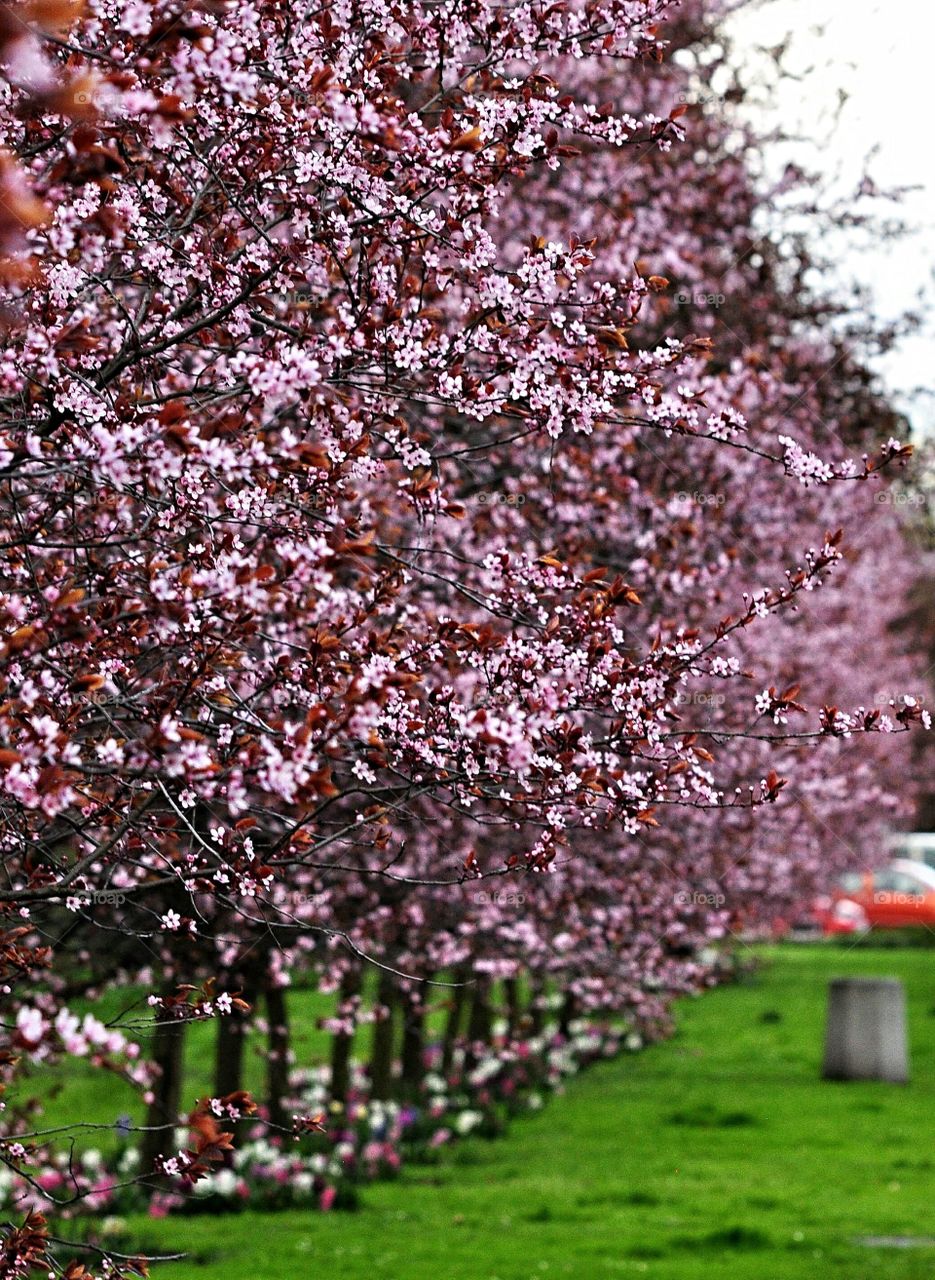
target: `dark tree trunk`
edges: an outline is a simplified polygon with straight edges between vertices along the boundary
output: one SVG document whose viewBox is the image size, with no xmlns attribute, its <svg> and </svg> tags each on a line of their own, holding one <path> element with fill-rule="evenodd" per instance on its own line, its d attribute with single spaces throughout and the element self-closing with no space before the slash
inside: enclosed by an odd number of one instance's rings
<svg viewBox="0 0 935 1280">
<path fill-rule="evenodd" d="M 408 993 L 403 1004 L 403 1028 L 401 1076 L 403 1091 L 410 1096 L 414 1096 L 418 1093 L 424 1073 L 424 1036 L 425 1014 L 424 1004 L 417 994 Z"/>
<path fill-rule="evenodd" d="M 381 970 L 377 994 L 377 1004 L 383 1007 L 384 1015 L 374 1022 L 370 1065 L 371 1095 L 374 1099 L 385 1100 L 391 1098 L 393 1082 L 392 1074 L 394 1039 L 394 1011 L 397 1001 L 397 987 L 393 975 Z"/>
<path fill-rule="evenodd" d="M 289 1087 L 289 1047 L 290 1043 L 288 1013 L 284 988 L 270 985 L 266 992 L 266 1006 L 269 1025 L 268 1037 L 267 1098 L 270 1125 L 285 1128 L 291 1128 L 291 1119 L 285 1105 Z"/>
<path fill-rule="evenodd" d="M 171 1156 L 176 1150 L 174 1130 L 178 1123 L 184 1071 L 184 1040 L 186 1025 L 184 1021 L 157 1021 L 154 1027 L 151 1050 L 152 1060 L 160 1070 L 159 1076 L 153 1083 L 153 1101 L 148 1105 L 145 1123 L 148 1131 L 143 1134 L 141 1145 L 141 1170 L 145 1177 L 152 1173 L 154 1162 L 157 1158 Z"/>
<path fill-rule="evenodd" d="M 506 1013 L 510 1035 L 515 1036 L 520 1032 L 523 1016 L 518 978 L 513 977 L 504 980 L 504 991 L 506 1006 Z"/>
<path fill-rule="evenodd" d="M 469 971 L 464 965 L 455 971 L 454 980 L 458 985 L 451 991 L 442 1045 L 441 1072 L 446 1078 L 451 1071 L 469 991 L 467 984 L 470 976 Z"/>
<path fill-rule="evenodd" d="M 233 1013 L 217 1019 L 217 1029 L 215 1063 L 215 1079 L 213 1096 L 220 1097 L 239 1091 L 243 1088 L 243 1069 L 247 1029 L 246 1019 Z"/>
<path fill-rule="evenodd" d="M 545 1011 L 542 1004 L 544 993 L 544 984 L 540 977 L 534 975 L 530 981 L 530 999 L 529 1014 L 531 1035 L 537 1036 L 543 1032 L 545 1023 Z"/>
<path fill-rule="evenodd" d="M 488 1043 L 490 1036 L 492 1017 L 492 1011 L 490 1001 L 490 983 L 488 978 L 478 978 L 475 985 L 468 1028 L 468 1038 L 473 1041 Z"/>
<path fill-rule="evenodd" d="M 343 1103 L 347 1097 L 351 1081 L 351 1059 L 354 1036 L 353 1032 L 338 1031 L 332 1037 L 331 1052 L 330 1089 L 332 1098 Z M 343 977 L 339 991 L 341 1004 L 350 1004 L 361 991 L 361 972 L 358 967 L 348 971 Z"/>
<path fill-rule="evenodd" d="M 490 1003 L 490 980 L 486 977 L 477 977 L 472 1000 L 467 1035 L 468 1045 L 465 1062 L 466 1070 L 472 1069 L 479 1059 L 483 1049 L 490 1041 L 492 1018 L 492 1011 Z"/>
<path fill-rule="evenodd" d="M 564 998 L 559 1017 L 559 1029 L 562 1036 L 567 1037 L 569 1034 L 570 1023 L 574 1019 L 576 1010 L 576 1004 L 574 996 L 571 991 L 567 991 Z"/>
<path fill-rule="evenodd" d="M 236 1011 L 217 1019 L 217 1032 L 215 1044 L 215 1063 L 213 1097 L 222 1097 L 242 1090 L 245 1051 L 249 1025 L 246 1017 Z M 234 1134 L 234 1142 L 236 1146 L 243 1130 L 243 1121 L 224 1120 L 224 1128 Z M 226 1152 L 225 1157 L 229 1165 L 232 1161 L 234 1152 Z"/>
</svg>

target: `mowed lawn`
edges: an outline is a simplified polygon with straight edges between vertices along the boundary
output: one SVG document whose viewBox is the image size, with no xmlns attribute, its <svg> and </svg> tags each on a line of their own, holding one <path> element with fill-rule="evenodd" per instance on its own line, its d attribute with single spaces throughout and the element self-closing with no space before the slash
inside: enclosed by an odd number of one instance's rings
<svg viewBox="0 0 935 1280">
<path fill-rule="evenodd" d="M 471 1140 L 452 1150 L 443 1165 L 409 1169 L 398 1181 L 364 1188 L 360 1211 L 130 1220 L 131 1244 L 156 1252 L 181 1245 L 190 1259 L 158 1268 L 165 1280 L 282 1280 L 314 1275 L 334 1280 L 520 1280 L 641 1274 L 664 1280 L 815 1280 L 816 1276 L 854 1280 L 930 1280 L 935 1273 L 935 1246 L 907 1247 L 906 1238 L 935 1238 L 935 952 L 789 945 L 760 952 L 765 964 L 756 976 L 678 1005 L 676 1037 L 644 1052 L 593 1068 L 541 1112 L 522 1119 L 499 1141 Z M 827 980 L 846 974 L 897 975 L 908 985 L 914 1076 L 910 1086 L 823 1083 L 819 1078 Z M 860 1237 L 892 1237 L 887 1245 L 861 1245 Z"/>
</svg>

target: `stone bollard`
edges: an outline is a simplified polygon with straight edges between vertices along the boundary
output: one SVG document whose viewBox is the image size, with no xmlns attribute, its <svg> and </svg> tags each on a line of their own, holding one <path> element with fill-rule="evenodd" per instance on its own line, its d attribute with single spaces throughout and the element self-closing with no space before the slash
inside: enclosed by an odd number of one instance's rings
<svg viewBox="0 0 935 1280">
<path fill-rule="evenodd" d="M 830 982 L 823 1076 L 829 1080 L 876 1080 L 897 1083 L 908 1083 L 909 1075 L 905 993 L 902 983 L 894 978 L 844 978 Z"/>
</svg>

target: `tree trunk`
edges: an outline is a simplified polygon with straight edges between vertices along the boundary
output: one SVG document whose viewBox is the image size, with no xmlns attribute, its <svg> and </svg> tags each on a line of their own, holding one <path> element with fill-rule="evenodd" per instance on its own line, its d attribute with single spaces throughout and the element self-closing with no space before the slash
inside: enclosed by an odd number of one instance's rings
<svg viewBox="0 0 935 1280">
<path fill-rule="evenodd" d="M 291 1120 L 285 1105 L 289 1087 L 289 1048 L 290 1040 L 287 1008 L 284 988 L 270 985 L 266 992 L 266 1006 L 269 1025 L 268 1036 L 267 1099 L 270 1125 L 285 1129 L 291 1129 Z"/>
<path fill-rule="evenodd" d="M 222 1097 L 243 1089 L 243 1067 L 247 1028 L 246 1020 L 234 1013 L 217 1018 L 217 1030 L 213 1097 Z"/>
<path fill-rule="evenodd" d="M 394 1034 L 394 1010 L 397 999 L 397 988 L 393 975 L 381 970 L 377 994 L 377 1004 L 383 1007 L 385 1014 L 374 1021 L 370 1070 L 372 1099 L 385 1100 L 391 1098 Z"/>
<path fill-rule="evenodd" d="M 153 1032 L 151 1057 L 161 1072 L 153 1084 L 153 1099 L 148 1106 L 145 1123 L 148 1131 L 143 1134 L 141 1145 L 141 1170 L 145 1177 L 151 1175 L 156 1157 L 168 1157 L 176 1152 L 174 1129 L 178 1125 L 184 1070 L 184 1037 L 187 1024 L 183 1021 L 162 1021 L 156 1020 Z M 160 1013 L 156 1019 L 166 1016 Z"/>
<path fill-rule="evenodd" d="M 562 1036 L 567 1038 L 569 1034 L 570 1024 L 575 1017 L 576 1005 L 575 999 L 572 992 L 568 991 L 565 995 L 563 1003 L 561 1008 L 559 1020 L 559 1030 Z"/>
<path fill-rule="evenodd" d="M 488 978 L 478 978 L 476 984 L 472 1002 L 468 1030 L 468 1038 L 473 1041 L 489 1043 L 492 1019 L 492 1012 L 490 1002 L 490 983 Z"/>
<path fill-rule="evenodd" d="M 424 1073 L 424 1035 L 425 1013 L 424 1003 L 417 994 L 408 993 L 403 1005 L 402 1082 L 403 1091 L 410 1096 L 418 1095 Z"/>
<path fill-rule="evenodd" d="M 465 1069 L 470 1071 L 479 1059 L 482 1049 L 489 1044 L 491 1032 L 492 1014 L 490 1002 L 490 980 L 485 977 L 477 977 L 471 1007 L 467 1034 L 468 1044 L 465 1062 Z"/>
<path fill-rule="evenodd" d="M 243 1089 L 243 1073 L 245 1050 L 248 1031 L 248 1022 L 245 1016 L 236 1012 L 217 1018 L 217 1032 L 215 1046 L 214 1097 L 223 1097 Z M 243 1121 L 225 1120 L 225 1128 L 233 1133 L 235 1147 L 243 1131 Z M 232 1163 L 233 1153 L 229 1152 L 224 1154 L 228 1164 Z"/>
<path fill-rule="evenodd" d="M 530 981 L 530 1000 L 529 1013 L 531 1035 L 536 1036 L 541 1035 L 544 1029 L 545 1021 L 545 1011 L 542 1005 L 544 994 L 544 984 L 541 978 L 534 975 Z"/>
<path fill-rule="evenodd" d="M 331 1047 L 330 1090 L 332 1099 L 344 1103 L 347 1097 L 351 1081 L 351 1059 L 354 1036 L 353 1032 L 338 1031 L 333 1035 Z M 345 973 L 339 989 L 340 1003 L 350 1008 L 355 998 L 360 993 L 362 976 L 359 968 L 354 968 Z"/>
<path fill-rule="evenodd" d="M 446 1078 L 452 1070 L 455 1051 L 460 1033 L 464 1010 L 467 1003 L 469 972 L 465 966 L 459 966 L 454 975 L 454 981 L 459 984 L 451 992 L 442 1045 L 441 1072 Z"/>
<path fill-rule="evenodd" d="M 518 978 L 512 977 L 504 980 L 504 992 L 506 1004 L 506 1012 L 510 1037 L 515 1037 L 520 1031 L 523 1017 Z"/>
</svg>

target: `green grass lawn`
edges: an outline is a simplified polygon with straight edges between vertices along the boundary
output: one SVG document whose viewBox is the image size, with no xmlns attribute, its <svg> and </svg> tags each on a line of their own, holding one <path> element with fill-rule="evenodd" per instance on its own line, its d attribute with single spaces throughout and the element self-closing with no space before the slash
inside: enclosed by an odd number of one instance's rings
<svg viewBox="0 0 935 1280">
<path fill-rule="evenodd" d="M 276 1280 L 313 1274 L 333 1280 L 521 1280 L 642 1274 L 664 1280 L 816 1280 L 928 1280 L 935 1272 L 935 1248 L 864 1248 L 856 1237 L 935 1236 L 935 956 L 931 951 L 789 946 L 763 951 L 766 966 L 749 980 L 679 1004 L 677 1036 L 665 1043 L 590 1070 L 542 1112 L 517 1120 L 506 1139 L 469 1142 L 452 1149 L 441 1166 L 409 1169 L 399 1181 L 365 1188 L 358 1213 L 305 1213 L 128 1221 L 133 1245 L 157 1252 L 181 1245 L 190 1259 L 158 1269 L 164 1280 Z M 901 976 L 908 989 L 914 1074 L 911 1086 L 822 1083 L 819 1078 L 827 979 L 848 973 Z"/>
</svg>

